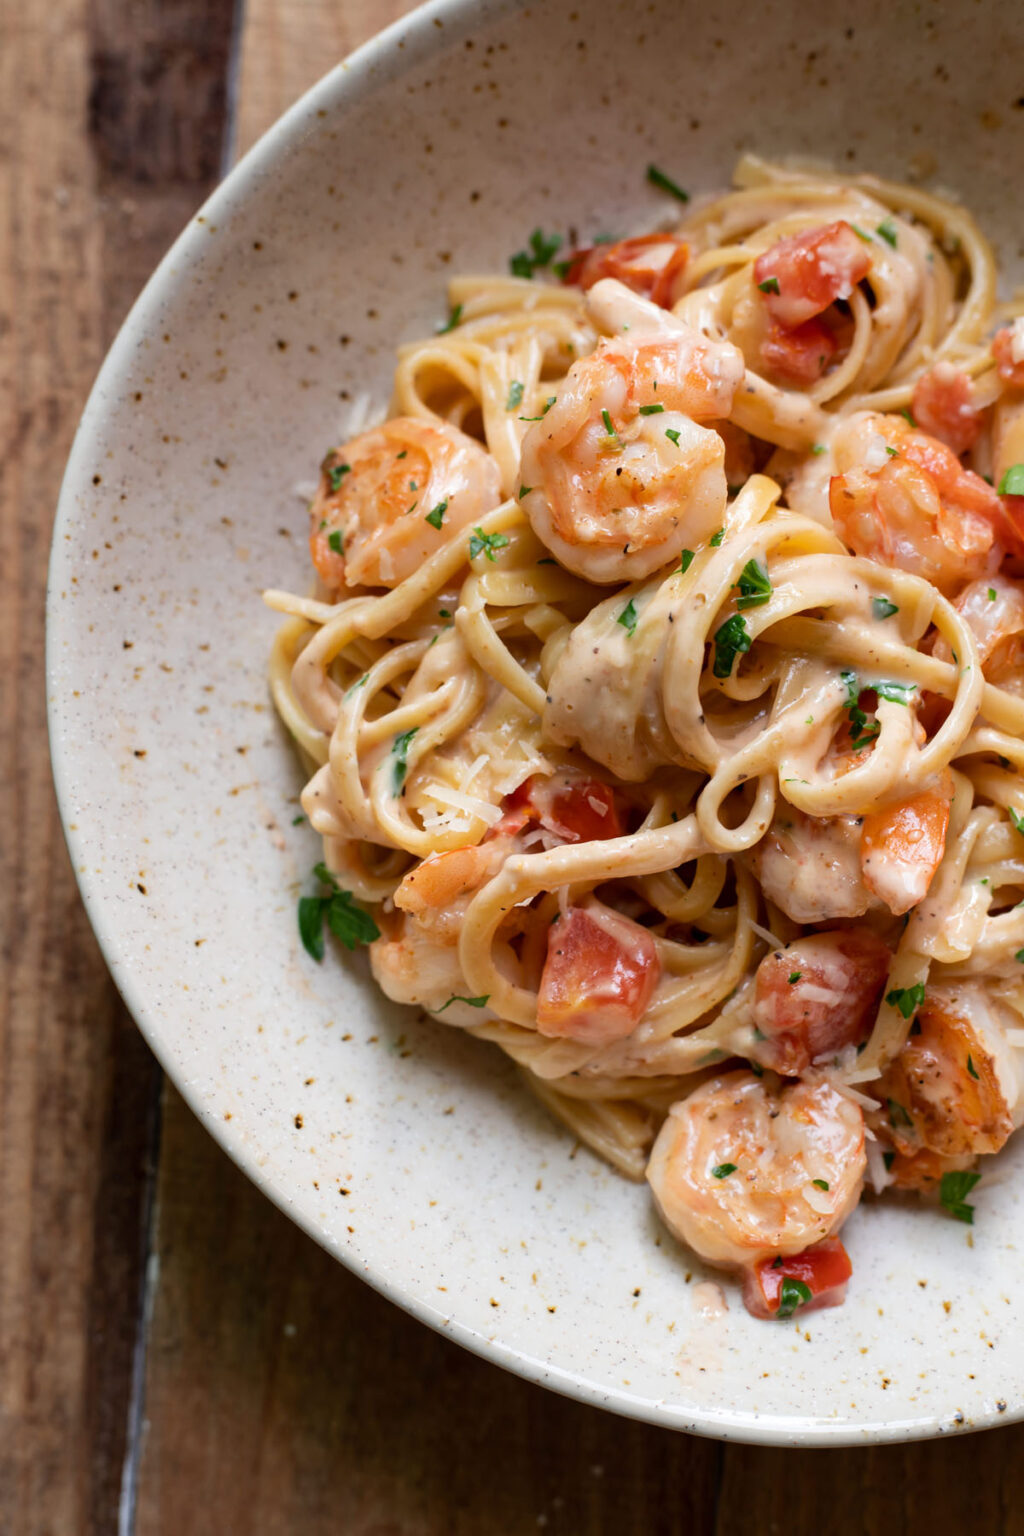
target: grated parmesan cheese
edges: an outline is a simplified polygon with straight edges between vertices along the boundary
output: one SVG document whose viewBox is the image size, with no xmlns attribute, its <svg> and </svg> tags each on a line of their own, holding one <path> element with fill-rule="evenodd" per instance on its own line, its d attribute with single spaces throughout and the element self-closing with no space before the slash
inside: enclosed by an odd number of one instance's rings
<svg viewBox="0 0 1024 1536">
<path fill-rule="evenodd" d="M 483 821 L 489 826 L 496 824 L 502 817 L 501 809 L 481 799 L 445 785 L 434 783 L 424 790 L 424 795 L 444 805 L 451 806 Z"/>
</svg>

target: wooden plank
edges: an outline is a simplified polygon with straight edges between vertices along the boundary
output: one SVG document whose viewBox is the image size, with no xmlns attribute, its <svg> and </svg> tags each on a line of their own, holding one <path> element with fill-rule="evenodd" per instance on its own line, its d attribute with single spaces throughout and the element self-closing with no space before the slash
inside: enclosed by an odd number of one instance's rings
<svg viewBox="0 0 1024 1536">
<path fill-rule="evenodd" d="M 0 1531 L 26 1536 L 36 1532 L 111 1532 L 116 1525 L 129 1395 L 141 1257 L 140 1230 L 156 1083 L 155 1066 L 109 980 L 74 887 L 53 800 L 44 721 L 42 602 L 52 511 L 75 424 L 96 368 L 129 299 L 213 176 L 211 165 L 188 142 L 190 130 L 216 136 L 214 95 L 193 94 L 209 74 L 222 81 L 230 7 L 199 2 L 52 0 L 45 6 L 0 0 L 0 570 L 4 583 L 0 620 L 0 926 L 4 944 L 0 1002 Z M 180 157 L 170 169 L 155 166 L 146 148 L 171 134 L 181 135 Z M 192 30 L 192 49 L 168 46 L 167 21 Z M 106 90 L 95 67 L 103 62 L 121 72 Z M 166 64 L 192 63 L 189 80 L 168 76 Z M 121 114 L 131 131 L 114 131 Z"/>
</svg>

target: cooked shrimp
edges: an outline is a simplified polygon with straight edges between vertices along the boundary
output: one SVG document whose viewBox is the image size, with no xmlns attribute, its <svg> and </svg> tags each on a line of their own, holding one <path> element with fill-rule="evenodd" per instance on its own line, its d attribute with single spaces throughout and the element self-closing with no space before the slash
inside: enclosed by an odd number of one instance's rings
<svg viewBox="0 0 1024 1536">
<path fill-rule="evenodd" d="M 653 939 L 642 926 L 595 901 L 586 907 L 574 906 L 556 920 L 549 931 L 546 957 L 538 996 L 537 1029 L 543 1035 L 571 1039 L 595 1045 L 608 1044 L 632 1034 L 643 1019 L 662 971 Z"/>
<path fill-rule="evenodd" d="M 1020 1053 L 1007 1043 L 1003 1018 L 980 982 L 962 986 L 929 986 L 903 1049 L 870 1090 L 887 1108 L 890 1137 L 899 1152 L 911 1156 L 923 1148 L 946 1158 L 996 1152 L 1024 1116 L 1024 1099 Z"/>
<path fill-rule="evenodd" d="M 375 980 L 387 997 L 396 1002 L 437 1010 L 450 998 L 465 995 L 468 989 L 459 964 L 457 929 L 449 933 L 423 926 L 412 917 L 401 913 L 385 922 L 383 935 L 369 946 L 370 965 Z M 456 1012 L 446 1010 L 445 1017 L 451 1023 L 480 1022 L 479 1012 L 470 1020 L 461 1020 Z"/>
<path fill-rule="evenodd" d="M 916 382 L 912 398 L 912 413 L 918 426 L 959 455 L 967 451 L 977 440 L 983 423 L 983 412 L 974 404 L 971 377 L 945 359 L 923 373 Z"/>
<path fill-rule="evenodd" d="M 319 487 L 310 509 L 312 559 L 321 578 L 331 588 L 363 585 L 393 587 L 411 575 L 454 532 L 477 521 L 501 502 L 498 465 L 483 447 L 451 424 L 397 417 L 335 449 L 324 460 Z"/>
<path fill-rule="evenodd" d="M 884 903 L 894 915 L 902 915 L 923 900 L 943 857 L 953 792 L 952 775 L 945 769 L 935 781 L 913 795 L 864 817 L 861 836 L 861 869 L 865 886 Z"/>
<path fill-rule="evenodd" d="M 705 543 L 722 524 L 727 495 L 722 438 L 696 421 L 726 416 L 744 369 L 741 353 L 729 344 L 708 340 L 611 279 L 601 279 L 590 292 L 591 307 L 604 322 L 621 313 L 632 317 L 624 334 L 602 339 L 594 353 L 577 361 L 570 370 L 549 413 L 527 430 L 522 446 L 520 499 L 536 534 L 567 568 L 597 584 L 641 579 L 677 558 L 682 549 Z"/>
<path fill-rule="evenodd" d="M 826 818 L 813 817 L 786 805 L 777 814 L 764 838 L 752 851 L 751 858 L 766 897 L 799 924 L 862 916 L 875 903 L 862 878 L 860 856 L 860 818 L 850 814 Z"/>
<path fill-rule="evenodd" d="M 999 539 L 1006 534 L 1006 514 L 998 495 L 981 477 L 964 468 L 947 445 L 915 429 L 899 416 L 859 413 L 838 429 L 832 446 L 837 472 L 830 483 L 829 504 L 838 533 L 856 553 L 922 576 L 950 596 L 966 583 L 996 569 L 1004 551 Z"/>
<path fill-rule="evenodd" d="M 955 604 L 976 638 L 982 667 L 988 681 L 1020 692 L 1024 687 L 1024 583 L 998 573 L 969 584 L 960 594 Z M 948 643 L 941 641 L 935 644 L 934 654 L 942 659 L 950 659 L 951 653 Z"/>
<path fill-rule="evenodd" d="M 993 338 L 992 351 L 1001 380 L 1015 389 L 1024 389 L 1024 316 L 1016 318 L 1011 326 L 1000 329 Z"/>
<path fill-rule="evenodd" d="M 711 1079 L 671 1109 L 654 1145 L 646 1174 L 659 1210 L 670 1230 L 710 1264 L 726 1267 L 749 1267 L 767 1258 L 797 1254 L 838 1230 L 859 1199 L 866 1162 L 861 1108 L 825 1081 L 791 1083 L 774 1092 L 752 1072 L 736 1071 Z"/>
<path fill-rule="evenodd" d="M 893 955 L 883 941 L 870 929 L 854 927 L 804 936 L 763 958 L 755 975 L 753 1023 L 763 1038 L 755 1047 L 758 1062 L 784 1075 L 797 1076 L 815 1061 L 832 1058 L 848 1046 L 859 1044 L 871 1031 Z"/>
</svg>

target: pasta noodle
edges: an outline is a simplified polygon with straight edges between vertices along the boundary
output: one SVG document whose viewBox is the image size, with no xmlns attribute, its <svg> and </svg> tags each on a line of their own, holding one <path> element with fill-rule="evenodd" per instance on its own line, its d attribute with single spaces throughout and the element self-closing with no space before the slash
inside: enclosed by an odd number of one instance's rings
<svg viewBox="0 0 1024 1536">
<path fill-rule="evenodd" d="M 399 349 L 390 418 L 328 453 L 310 512 L 317 595 L 265 594 L 285 617 L 270 658 L 272 697 L 310 775 L 301 804 L 324 845 L 320 892 L 299 914 L 308 948 L 321 954 L 323 920 L 348 944 L 370 938 L 371 968 L 386 994 L 502 1047 L 552 1114 L 627 1176 L 648 1179 L 667 1225 L 709 1262 L 743 1271 L 750 1310 L 774 1317 L 841 1299 L 850 1264 L 836 1234 L 864 1185 L 934 1191 L 952 1214 L 968 1221 L 975 1164 L 1024 1120 L 1024 321 L 997 304 L 994 255 L 969 213 L 934 194 L 876 179 L 794 171 L 745 157 L 730 192 L 692 208 L 678 227 L 578 251 L 558 269 L 539 230 L 511 276 L 458 277 L 450 284 L 451 324 L 439 335 Z"/>
</svg>

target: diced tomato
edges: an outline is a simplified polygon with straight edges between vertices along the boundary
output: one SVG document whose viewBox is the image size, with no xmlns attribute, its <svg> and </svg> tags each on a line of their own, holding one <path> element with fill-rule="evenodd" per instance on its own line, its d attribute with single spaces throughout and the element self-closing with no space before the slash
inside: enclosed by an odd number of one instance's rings
<svg viewBox="0 0 1024 1536">
<path fill-rule="evenodd" d="M 538 999 L 537 1026 L 541 1035 L 566 1038 L 594 1045 L 607 1044 L 631 1034 L 643 1018 L 659 978 L 661 968 L 653 938 L 642 926 L 604 908 L 572 907 L 551 926 Z"/>
<path fill-rule="evenodd" d="M 912 413 L 919 426 L 950 448 L 954 454 L 961 455 L 975 443 L 982 428 L 983 414 L 974 404 L 970 376 L 944 360 L 922 374 L 915 385 L 912 398 Z"/>
<path fill-rule="evenodd" d="M 767 333 L 761 344 L 760 355 L 767 373 L 785 381 L 797 383 L 814 383 L 821 377 L 837 349 L 837 343 L 833 334 L 820 320 L 812 319 L 792 328 L 786 328 L 771 317 Z"/>
<path fill-rule="evenodd" d="M 764 957 L 756 971 L 753 1021 L 764 1039 L 757 1044 L 758 1061 L 785 1075 L 798 1075 L 819 1058 L 833 1056 L 848 1045 L 855 1045 L 867 1038 L 873 1023 L 893 958 L 890 949 L 871 929 L 856 927 L 808 935 Z"/>
<path fill-rule="evenodd" d="M 886 904 L 894 915 L 901 915 L 923 899 L 943 857 L 953 789 L 952 777 L 947 771 L 937 784 L 880 811 L 864 816 L 861 834 L 861 867 L 863 879 L 868 888 Z"/>
<path fill-rule="evenodd" d="M 779 1316 L 781 1304 L 784 1317 L 842 1304 L 853 1267 L 841 1240 L 831 1237 L 795 1256 L 762 1260 L 745 1274 L 743 1297 L 744 1304 L 751 1315 L 761 1319 Z M 785 1280 L 796 1282 L 796 1286 L 787 1288 L 788 1293 L 784 1301 L 783 1290 Z"/>
<path fill-rule="evenodd" d="M 524 809 L 545 828 L 568 842 L 582 842 L 623 836 L 626 830 L 617 795 L 611 787 L 599 780 L 562 773 L 547 779 L 536 776 L 529 779 L 508 797 L 506 806 L 518 813 Z"/>
<path fill-rule="evenodd" d="M 1024 388 L 1024 359 L 1017 361 L 1014 357 L 1015 326 L 1003 328 L 996 333 L 992 343 L 992 350 L 997 366 L 1000 378 L 1015 388 Z"/>
<path fill-rule="evenodd" d="M 856 234 L 847 220 L 839 221 L 784 239 L 757 258 L 754 268 L 754 279 L 772 317 L 783 327 L 792 329 L 821 314 L 837 299 L 848 299 L 856 285 L 867 275 L 871 264 L 869 248 Z"/>
<path fill-rule="evenodd" d="M 650 234 L 581 249 L 573 254 L 563 282 L 587 290 L 603 277 L 615 278 L 661 307 L 669 308 L 674 301 L 678 282 L 685 270 L 689 253 L 687 244 L 679 238 L 665 234 Z"/>
</svg>

